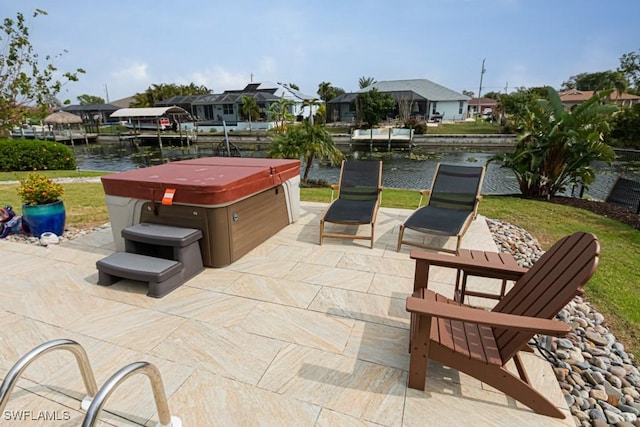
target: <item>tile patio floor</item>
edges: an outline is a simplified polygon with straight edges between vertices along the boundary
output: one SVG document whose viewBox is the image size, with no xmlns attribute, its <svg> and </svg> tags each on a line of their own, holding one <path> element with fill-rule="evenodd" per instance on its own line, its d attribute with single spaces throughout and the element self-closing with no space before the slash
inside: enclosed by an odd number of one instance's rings
<svg viewBox="0 0 640 427">
<path fill-rule="evenodd" d="M 3 378 L 17 359 L 37 345 L 56 338 L 76 339 L 87 351 L 99 387 L 121 367 L 137 361 L 149 361 L 160 369 L 172 414 L 181 418 L 184 426 L 447 426 L 457 425 L 524 426 L 574 425 L 569 417 L 563 421 L 541 416 L 471 377 L 431 362 L 426 392 L 407 389 L 409 315 L 405 310 L 405 298 L 411 293 L 414 265 L 405 246 L 400 254 L 395 251 L 398 227 L 409 211 L 382 208 L 377 219 L 375 247 L 369 250 L 368 242 L 330 239 L 318 246 L 319 218 L 325 204 L 301 203 L 301 218 L 230 266 L 219 269 L 210 268 L 160 300 L 147 297 L 145 284 L 125 280 L 109 287 L 97 286 L 96 261 L 115 251 L 110 228 L 57 246 L 45 247 L 0 241 L 3 262 L 0 266 L 0 374 Z M 15 425 L 80 425 L 84 415 L 78 408 L 85 391 L 74 358 L 66 350 L 47 354 L 28 368 L 8 404 L 6 411 L 46 411 L 70 420 L 23 422 Z M 101 418 L 103 425 L 154 425 L 158 420 L 149 382 L 144 375 L 133 375 L 117 389 L 106 403 Z M 541 357 L 526 354 L 530 376 L 540 382 L 539 388 L 568 412 L 550 366 Z M 464 238 L 463 247 L 496 251 L 484 218 L 478 217 Z M 431 269 L 436 290 L 451 296 L 455 271 Z M 478 286 L 498 286 L 497 282 L 475 279 Z M 5 413 L 0 424 L 8 422 Z"/>
</svg>

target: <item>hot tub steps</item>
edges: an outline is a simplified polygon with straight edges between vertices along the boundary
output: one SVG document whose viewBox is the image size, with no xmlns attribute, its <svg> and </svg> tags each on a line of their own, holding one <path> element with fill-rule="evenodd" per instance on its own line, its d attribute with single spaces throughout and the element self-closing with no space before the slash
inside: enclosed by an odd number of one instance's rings
<svg viewBox="0 0 640 427">
<path fill-rule="evenodd" d="M 98 270 L 98 284 L 108 286 L 122 279 L 127 279 L 147 282 L 149 286 L 147 296 L 161 298 L 197 274 L 204 270 L 203 261 L 200 249 L 201 231 L 196 229 L 146 223 L 141 223 L 123 229 L 121 233 L 125 241 L 125 252 L 117 252 L 101 260 L 97 261 L 96 266 Z"/>
</svg>

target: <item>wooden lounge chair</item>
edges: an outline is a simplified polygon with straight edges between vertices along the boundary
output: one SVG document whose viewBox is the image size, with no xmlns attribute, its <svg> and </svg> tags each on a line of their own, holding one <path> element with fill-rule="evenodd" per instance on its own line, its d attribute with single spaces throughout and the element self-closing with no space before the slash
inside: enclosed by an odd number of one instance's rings
<svg viewBox="0 0 640 427">
<path fill-rule="evenodd" d="M 532 387 L 519 355 L 519 351 L 527 348 L 528 341 L 536 334 L 560 336 L 570 331 L 570 324 L 552 319 L 577 294 L 581 293 L 583 285 L 590 279 L 597 267 L 600 246 L 596 237 L 588 233 L 578 232 L 559 241 L 548 251 L 517 281 L 515 285 L 491 311 L 466 306 L 426 289 L 426 285 L 416 290 L 412 297 L 407 297 L 407 311 L 411 312 L 409 387 L 424 391 L 428 358 L 465 373 L 505 393 L 540 414 L 564 419 L 563 413 L 550 401 Z M 504 366 L 513 358 L 520 377 L 515 375 Z"/>
<path fill-rule="evenodd" d="M 320 246 L 325 237 L 333 238 L 362 239 L 371 241 L 370 247 L 373 248 L 375 222 L 379 206 L 382 187 L 382 161 L 343 161 L 341 168 L 338 198 L 334 200 L 322 216 L 320 222 Z M 347 225 L 363 225 L 370 224 L 371 232 L 369 236 L 364 236 L 355 234 L 325 233 L 325 222 Z"/>
<path fill-rule="evenodd" d="M 477 214 L 477 210 L 485 169 L 484 167 L 473 167 L 438 164 L 434 175 L 431 190 L 422 190 L 418 209 L 400 226 L 397 249 L 398 253 L 403 243 L 414 246 L 441 251 L 456 253 L 460 247 L 463 235 Z M 406 228 L 420 232 L 442 236 L 455 236 L 457 240 L 455 249 L 431 246 L 420 242 L 405 240 L 404 235 Z M 420 207 L 423 195 L 428 195 L 428 200 L 425 206 Z"/>
</svg>

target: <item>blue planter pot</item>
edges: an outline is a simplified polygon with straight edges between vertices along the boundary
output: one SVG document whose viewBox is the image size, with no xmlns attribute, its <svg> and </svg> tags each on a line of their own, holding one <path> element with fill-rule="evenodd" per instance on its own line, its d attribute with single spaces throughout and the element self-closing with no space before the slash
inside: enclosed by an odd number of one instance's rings
<svg viewBox="0 0 640 427">
<path fill-rule="evenodd" d="M 52 232 L 59 236 L 63 235 L 65 224 L 66 214 L 63 202 L 60 199 L 59 201 L 49 204 L 31 206 L 27 205 L 23 205 L 23 219 L 32 235 L 39 238 L 43 232 Z"/>
</svg>

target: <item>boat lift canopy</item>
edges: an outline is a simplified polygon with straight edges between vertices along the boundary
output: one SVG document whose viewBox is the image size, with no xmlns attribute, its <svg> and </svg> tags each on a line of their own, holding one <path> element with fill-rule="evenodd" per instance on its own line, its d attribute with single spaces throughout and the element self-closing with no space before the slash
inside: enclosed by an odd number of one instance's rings
<svg viewBox="0 0 640 427">
<path fill-rule="evenodd" d="M 177 106 L 172 106 L 168 107 L 134 108 L 123 108 L 116 111 L 109 116 L 112 118 L 126 119 L 133 124 L 134 138 L 137 142 L 138 129 L 142 129 L 144 122 L 151 123 L 157 132 L 158 143 L 161 149 L 162 147 L 161 131 L 170 125 L 169 117 L 173 117 L 180 133 L 180 137 L 182 141 L 182 130 L 179 120 L 175 120 L 175 116 L 189 116 L 188 112 L 182 108 Z"/>
<path fill-rule="evenodd" d="M 161 107 L 139 108 L 123 108 L 116 111 L 109 116 L 113 118 L 150 118 L 150 119 L 163 117 L 169 115 L 190 115 L 187 111 L 180 107 L 174 106 L 168 107 Z"/>
</svg>

